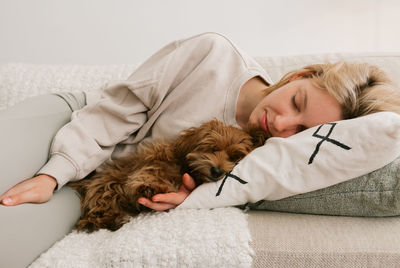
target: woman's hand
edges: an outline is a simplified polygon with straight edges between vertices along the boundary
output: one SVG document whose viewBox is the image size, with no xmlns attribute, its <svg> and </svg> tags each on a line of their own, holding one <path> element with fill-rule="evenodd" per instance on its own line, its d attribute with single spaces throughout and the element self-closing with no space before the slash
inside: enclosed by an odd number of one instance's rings
<svg viewBox="0 0 400 268">
<path fill-rule="evenodd" d="M 30 179 L 21 182 L 11 188 L 0 196 L 0 201 L 3 205 L 10 206 L 31 202 L 32 203 L 42 203 L 46 202 L 51 199 L 54 190 L 57 185 L 57 181 L 52 177 L 48 175 L 42 174 Z"/>
<path fill-rule="evenodd" d="M 194 189 L 196 186 L 193 178 L 187 174 L 183 174 L 183 183 L 177 192 L 173 192 L 164 194 L 157 194 L 152 197 L 152 200 L 143 197 L 139 198 L 138 202 L 143 205 L 147 207 L 157 211 L 161 211 L 171 209 L 176 207 L 181 204 Z"/>
</svg>

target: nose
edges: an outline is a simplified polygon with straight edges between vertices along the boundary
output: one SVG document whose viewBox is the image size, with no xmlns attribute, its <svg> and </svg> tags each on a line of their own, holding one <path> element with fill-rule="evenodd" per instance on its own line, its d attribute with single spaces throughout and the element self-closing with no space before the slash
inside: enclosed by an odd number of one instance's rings
<svg viewBox="0 0 400 268">
<path fill-rule="evenodd" d="M 276 131 L 277 132 L 272 134 L 277 137 L 281 137 L 285 138 L 290 136 L 296 134 L 298 129 L 298 123 L 296 119 L 296 118 L 288 116 L 280 115 L 276 115 L 273 122 L 272 123 L 273 127 Z"/>
<path fill-rule="evenodd" d="M 214 167 L 214 166 L 210 168 L 210 173 L 213 178 L 214 179 L 218 179 L 224 172 L 223 170 L 217 167 Z"/>
</svg>

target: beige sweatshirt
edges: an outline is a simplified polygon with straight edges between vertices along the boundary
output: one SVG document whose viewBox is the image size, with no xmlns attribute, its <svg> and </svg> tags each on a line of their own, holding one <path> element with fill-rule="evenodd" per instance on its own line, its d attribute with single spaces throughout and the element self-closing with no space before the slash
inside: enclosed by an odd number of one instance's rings
<svg viewBox="0 0 400 268">
<path fill-rule="evenodd" d="M 140 66 L 127 80 L 110 83 L 103 88 L 87 94 L 87 106 L 73 113 L 71 122 L 65 125 L 54 138 L 49 161 L 38 173 L 51 175 L 58 180 L 58 190 L 69 181 L 80 180 L 107 160 L 122 156 L 135 149 L 138 143 L 146 139 L 169 138 L 176 138 L 181 131 L 215 118 L 238 127 L 235 118 L 236 105 L 239 91 L 243 84 L 254 76 L 259 76 L 269 83 L 272 82 L 261 66 L 252 58 L 241 51 L 224 36 L 214 33 L 205 33 L 190 38 L 173 42 L 161 49 Z"/>
</svg>

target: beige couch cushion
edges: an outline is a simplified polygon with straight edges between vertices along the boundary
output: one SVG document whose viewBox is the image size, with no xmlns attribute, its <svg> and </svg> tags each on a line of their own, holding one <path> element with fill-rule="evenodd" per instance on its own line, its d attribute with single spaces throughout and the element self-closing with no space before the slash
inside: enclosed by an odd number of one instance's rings
<svg viewBox="0 0 400 268">
<path fill-rule="evenodd" d="M 308 215 L 261 211 L 249 211 L 248 223 L 252 236 L 251 246 L 256 254 L 253 260 L 253 267 L 272 267 L 276 268 L 283 267 L 322 267 L 326 268 L 333 267 L 338 268 L 353 267 L 400 267 L 400 218 L 396 217 L 390 218 L 366 218 Z"/>
</svg>

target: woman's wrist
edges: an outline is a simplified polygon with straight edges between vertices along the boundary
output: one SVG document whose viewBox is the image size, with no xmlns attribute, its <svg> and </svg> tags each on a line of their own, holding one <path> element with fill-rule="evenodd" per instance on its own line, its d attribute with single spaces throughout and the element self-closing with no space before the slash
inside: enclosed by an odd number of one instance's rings
<svg viewBox="0 0 400 268">
<path fill-rule="evenodd" d="M 50 189 L 52 189 L 54 191 L 56 190 L 58 183 L 57 181 L 53 176 L 45 174 L 41 174 L 37 176 L 43 180 L 46 181 Z"/>
</svg>

